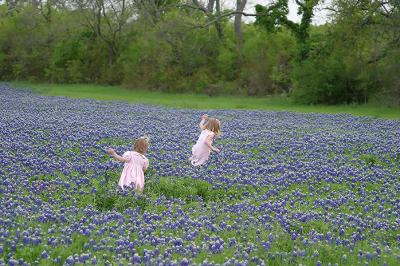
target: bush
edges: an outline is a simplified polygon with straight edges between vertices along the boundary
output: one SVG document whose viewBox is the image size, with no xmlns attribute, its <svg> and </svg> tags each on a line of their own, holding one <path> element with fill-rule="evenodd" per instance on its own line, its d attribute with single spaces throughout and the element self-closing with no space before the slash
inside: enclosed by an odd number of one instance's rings
<svg viewBox="0 0 400 266">
<path fill-rule="evenodd" d="M 211 185 L 205 181 L 188 178 L 165 177 L 162 177 L 147 186 L 149 193 L 154 194 L 161 195 L 161 194 L 168 198 L 181 198 L 185 200 L 190 201 L 197 197 L 201 197 L 205 200 L 209 199 L 209 195 L 211 191 Z"/>
<path fill-rule="evenodd" d="M 127 188 L 123 191 L 118 187 L 116 186 L 115 182 L 118 178 L 120 173 L 110 171 L 106 172 L 101 180 L 95 179 L 92 182 L 96 190 L 94 197 L 94 205 L 97 210 L 102 211 L 109 211 L 115 209 L 119 211 L 123 211 L 129 208 L 133 208 L 140 207 L 140 211 L 142 212 L 146 209 L 148 205 L 148 201 L 146 197 L 140 193 L 136 193 L 133 189 Z"/>
<path fill-rule="evenodd" d="M 101 190 L 95 194 L 94 201 L 95 208 L 100 211 L 108 211 L 113 209 L 115 204 L 117 200 L 117 195 L 109 191 L 105 190 Z"/>
<path fill-rule="evenodd" d="M 375 155 L 371 154 L 363 154 L 361 155 L 360 155 L 359 159 L 365 162 L 366 165 L 371 167 L 372 166 L 373 166 L 380 163 L 380 162 L 379 158 Z"/>
<path fill-rule="evenodd" d="M 241 199 L 245 195 L 254 192 L 254 188 L 250 187 L 236 187 L 238 186 L 213 188 L 211 184 L 205 181 L 191 178 L 191 177 L 182 178 L 174 177 L 161 177 L 152 183 L 147 185 L 145 193 L 148 193 L 158 195 L 163 195 L 168 198 L 180 198 L 186 201 L 192 201 L 199 197 L 201 197 L 204 202 L 213 201 L 221 201 L 232 198 L 237 199 Z"/>
<path fill-rule="evenodd" d="M 336 49 L 329 44 L 325 46 L 321 43 L 322 48 L 315 51 L 311 51 L 309 57 L 305 60 L 294 64 L 294 68 L 292 73 L 293 87 L 291 94 L 295 101 L 304 104 L 336 104 L 351 103 L 355 102 L 360 103 L 365 102 L 366 92 L 361 86 L 361 81 L 360 77 L 362 68 L 359 62 L 346 53 L 348 51 Z"/>
<path fill-rule="evenodd" d="M 149 204 L 147 198 L 143 195 L 135 193 L 133 190 L 128 190 L 127 192 L 118 194 L 116 198 L 115 205 L 114 205 L 117 210 L 121 212 L 122 212 L 127 209 L 139 207 L 140 208 L 140 212 L 144 212 Z"/>
<path fill-rule="evenodd" d="M 50 59 L 50 65 L 46 72 L 47 76 L 50 80 L 54 82 L 69 83 L 75 83 L 82 82 L 85 75 L 85 70 L 83 62 L 85 55 L 85 48 L 81 42 L 77 38 L 76 40 L 72 35 L 71 39 L 66 40 L 59 43 L 55 46 L 52 55 Z"/>
<path fill-rule="evenodd" d="M 290 86 L 290 80 L 291 62 L 295 52 L 295 44 L 294 39 L 289 32 L 283 31 L 275 34 L 271 34 L 260 30 L 252 26 L 246 26 L 245 39 L 243 50 L 243 57 L 241 61 L 238 84 L 246 88 L 248 95 L 258 95 L 277 94 L 288 93 Z"/>
<path fill-rule="evenodd" d="M 378 102 L 382 102 L 390 106 L 400 106 L 400 75 L 398 74 L 400 67 L 400 49 L 394 49 L 387 52 L 387 56 L 383 60 L 378 63 L 377 68 L 377 73 L 379 82 L 382 86 L 382 90 L 378 91 L 373 95 Z"/>
</svg>

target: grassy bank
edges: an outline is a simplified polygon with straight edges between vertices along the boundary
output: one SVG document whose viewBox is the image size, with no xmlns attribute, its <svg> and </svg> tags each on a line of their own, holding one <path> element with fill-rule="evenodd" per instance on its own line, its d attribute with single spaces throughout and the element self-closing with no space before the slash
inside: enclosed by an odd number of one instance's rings
<svg viewBox="0 0 400 266">
<path fill-rule="evenodd" d="M 65 84 L 37 84 L 25 82 L 12 82 L 11 84 L 18 88 L 30 88 L 43 95 L 54 96 L 65 96 L 75 98 L 89 98 L 101 100 L 121 100 L 136 103 L 143 103 L 168 106 L 178 108 L 211 109 L 251 109 L 281 111 L 291 111 L 307 113 L 311 112 L 318 113 L 345 113 L 363 116 L 371 116 L 390 119 L 400 119 L 400 107 L 390 107 L 379 105 L 368 104 L 364 105 L 338 105 L 334 106 L 320 105 L 300 105 L 292 103 L 290 99 L 278 97 L 251 97 L 229 96 L 220 96 L 210 97 L 205 95 L 186 93 L 167 93 L 151 91 L 137 90 L 128 90 L 118 86 L 110 86 L 88 85 L 75 84 L 71 85 Z"/>
</svg>

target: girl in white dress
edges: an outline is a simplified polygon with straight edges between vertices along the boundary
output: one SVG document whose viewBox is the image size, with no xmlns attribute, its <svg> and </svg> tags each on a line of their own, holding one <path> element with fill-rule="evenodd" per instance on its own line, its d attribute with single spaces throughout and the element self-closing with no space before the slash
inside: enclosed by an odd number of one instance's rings
<svg viewBox="0 0 400 266">
<path fill-rule="evenodd" d="M 220 150 L 217 148 L 212 146 L 213 141 L 220 133 L 220 121 L 215 118 L 208 118 L 208 114 L 204 114 L 201 118 L 201 122 L 200 122 L 199 126 L 202 131 L 196 143 L 192 148 L 192 155 L 189 160 L 191 161 L 192 165 L 197 166 L 203 165 L 209 158 L 210 152 L 213 151 L 219 154 Z"/>
<path fill-rule="evenodd" d="M 125 185 L 126 186 L 134 188 L 138 192 L 143 192 L 144 186 L 144 173 L 147 169 L 149 165 L 149 160 L 145 157 L 149 144 L 149 137 L 141 137 L 135 141 L 132 151 L 127 151 L 121 156 L 116 153 L 114 149 L 108 149 L 108 153 L 114 158 L 120 162 L 124 162 L 124 167 L 118 184 L 123 190 Z"/>
</svg>

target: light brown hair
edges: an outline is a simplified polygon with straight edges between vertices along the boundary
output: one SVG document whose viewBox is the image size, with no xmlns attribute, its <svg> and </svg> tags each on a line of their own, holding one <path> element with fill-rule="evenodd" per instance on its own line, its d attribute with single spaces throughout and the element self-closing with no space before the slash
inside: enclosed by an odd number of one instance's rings
<svg viewBox="0 0 400 266">
<path fill-rule="evenodd" d="M 205 128 L 213 132 L 216 136 L 220 135 L 220 121 L 218 119 L 214 118 L 209 118 L 205 126 Z"/>
<path fill-rule="evenodd" d="M 149 138 L 145 136 L 143 137 L 141 137 L 136 140 L 133 147 L 133 150 L 139 153 L 144 155 L 147 152 L 149 144 Z"/>
</svg>

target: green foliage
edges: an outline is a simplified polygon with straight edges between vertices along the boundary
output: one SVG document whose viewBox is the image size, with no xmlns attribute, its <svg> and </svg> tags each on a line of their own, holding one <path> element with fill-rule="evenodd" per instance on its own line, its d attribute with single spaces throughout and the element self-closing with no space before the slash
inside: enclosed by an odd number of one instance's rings
<svg viewBox="0 0 400 266">
<path fill-rule="evenodd" d="M 393 74 L 393 67 L 397 64 L 393 62 L 386 64 L 390 60 L 387 54 L 398 54 L 398 48 L 388 47 L 379 52 L 381 44 L 388 42 L 392 38 L 389 34 L 380 38 L 372 37 L 379 35 L 380 27 L 374 22 L 365 21 L 365 14 L 355 6 L 347 6 L 343 7 L 343 14 L 339 15 L 334 25 L 317 28 L 312 28 L 311 35 L 308 42 L 309 48 L 308 56 L 305 60 L 295 63 L 292 74 L 293 89 L 292 95 L 297 102 L 309 104 L 332 104 L 365 103 L 371 99 L 378 96 L 381 102 L 390 97 L 395 100 L 390 102 L 395 105 L 399 98 L 394 85 L 398 81 L 397 76 Z M 390 78 L 386 71 L 392 73 Z M 351 12 L 347 9 L 354 10 L 350 13 L 344 12 Z M 386 90 L 383 84 L 387 84 Z M 374 16 L 373 20 L 378 19 Z"/>
<path fill-rule="evenodd" d="M 171 59 L 172 55 L 167 43 L 163 42 L 157 42 L 156 37 L 149 32 L 149 35 L 144 36 L 131 44 L 127 51 L 123 56 L 126 63 L 124 72 L 126 73 L 124 83 L 130 87 L 144 89 L 153 89 L 158 88 L 162 90 L 168 89 L 168 78 L 166 71 L 168 64 Z"/>
<path fill-rule="evenodd" d="M 84 78 L 85 69 L 83 63 L 85 51 L 85 48 L 81 42 L 77 39 L 72 39 L 72 38 L 61 42 L 56 45 L 53 51 L 53 54 L 50 60 L 50 64 L 49 68 L 47 72 L 48 77 L 54 82 L 69 83 L 69 82 L 73 83 L 82 82 Z"/>
<path fill-rule="evenodd" d="M 225 80 L 231 81 L 236 79 L 235 65 L 238 59 L 237 57 L 237 53 L 235 53 L 234 48 L 235 48 L 233 44 L 231 44 L 229 48 L 226 44 L 225 46 L 221 46 L 218 52 L 218 56 L 216 58 L 216 68 L 218 72 L 222 76 L 224 81 Z"/>
<path fill-rule="evenodd" d="M 246 28 L 245 36 L 249 40 L 244 43 L 243 50 L 242 66 L 240 75 L 242 84 L 247 88 L 247 95 L 254 95 L 279 94 L 288 92 L 290 85 L 290 80 L 291 62 L 295 52 L 295 43 L 294 39 L 287 30 L 282 30 L 281 32 L 271 35 L 263 31 L 259 31 L 256 27 L 250 26 Z"/>
<path fill-rule="evenodd" d="M 364 161 L 367 166 L 373 166 L 379 163 L 380 162 L 378 156 L 377 156 L 373 154 L 363 154 L 358 158 L 363 161 Z"/>
<path fill-rule="evenodd" d="M 88 10 L 61 8 L 52 8 L 50 16 L 44 8 L 29 3 L 19 4 L 16 10 L 10 12 L 5 4 L 0 5 L 0 79 L 38 81 L 61 83 L 76 83 L 123 84 L 127 88 L 167 92 L 194 92 L 211 96 L 239 94 L 257 96 L 275 94 L 291 95 L 296 102 L 308 104 L 339 104 L 375 102 L 396 106 L 400 105 L 400 81 L 398 73 L 400 59 L 399 32 L 397 27 L 400 23 L 398 5 L 392 3 L 387 11 L 382 9 L 379 1 L 353 1 L 337 0 L 330 4 L 338 11 L 333 14 L 330 22 L 322 26 L 312 26 L 312 20 L 318 0 L 304 0 L 296 1 L 301 22 L 293 22 L 288 19 L 288 0 L 278 0 L 269 5 L 256 5 L 255 10 L 257 14 L 255 25 L 242 23 L 243 44 L 238 48 L 232 21 L 227 16 L 218 21 L 219 33 L 213 22 L 207 27 L 201 27 L 214 19 L 197 10 L 176 7 L 178 0 L 157 1 L 154 10 L 136 10 L 135 16 L 114 33 L 112 31 L 118 23 L 114 15 L 100 22 L 99 28 L 88 26 Z"/>
<path fill-rule="evenodd" d="M 112 189 L 112 185 L 110 181 L 110 178 L 109 173 L 106 172 L 104 176 L 103 175 L 103 180 L 99 180 L 97 179 L 93 180 L 93 184 L 96 190 L 93 200 L 95 208 L 101 211 L 105 211 L 112 210 L 114 207 L 117 197 L 115 190 Z"/>
<path fill-rule="evenodd" d="M 279 0 L 269 6 L 265 6 L 258 4 L 254 7 L 258 16 L 256 18 L 256 25 L 262 26 L 266 28 L 270 32 L 275 32 L 280 29 L 281 26 L 283 26 L 284 21 L 289 13 L 288 0 Z"/>
<path fill-rule="evenodd" d="M 118 180 L 119 173 L 115 172 L 106 172 L 101 180 L 97 179 L 92 180 L 92 184 L 96 190 L 94 194 L 93 199 L 94 206 L 97 210 L 102 211 L 108 211 L 112 210 L 123 211 L 129 208 L 135 208 L 139 207 L 141 212 L 145 211 L 148 205 L 147 199 L 142 195 L 134 191 L 135 190 L 127 189 L 125 192 L 120 190 L 115 184 L 115 180 Z M 83 205 L 91 205 L 93 203 L 88 201 Z"/>
<path fill-rule="evenodd" d="M 92 205 L 99 211 L 108 211 L 112 210 L 123 211 L 129 208 L 135 208 L 139 207 L 142 213 L 148 208 L 156 208 L 149 200 L 161 196 L 168 198 L 182 199 L 186 202 L 197 202 L 199 196 L 205 202 L 216 202 L 228 200 L 238 200 L 242 199 L 244 195 L 248 195 L 254 191 L 253 187 L 241 188 L 235 186 L 231 187 L 213 188 L 211 184 L 205 181 L 188 177 L 163 177 L 152 179 L 146 182 L 145 191 L 141 194 L 129 189 L 123 192 L 114 185 L 117 178 L 117 173 L 113 172 L 107 172 L 102 179 L 96 179 L 92 180 L 92 185 L 97 189 L 93 195 L 89 195 L 87 199 L 82 196 L 79 201 L 82 207 Z"/>
<path fill-rule="evenodd" d="M 42 78 L 44 73 L 42 70 L 47 66 L 48 58 L 47 40 L 48 36 L 44 23 L 37 10 L 28 6 L 16 13 L 0 16 L 1 33 L 0 34 L 0 44 L 1 58 L 3 63 L 0 69 L 0 76 L 4 79 L 30 79 L 34 80 Z"/>
<path fill-rule="evenodd" d="M 358 81 L 355 76 L 349 75 L 348 66 L 343 63 L 339 58 L 333 57 L 325 57 L 309 58 L 303 62 L 295 65 L 292 75 L 293 75 L 294 87 L 293 93 L 292 95 L 297 102 L 308 104 L 319 104 L 323 103 L 332 104 L 338 104 L 356 102 L 363 102 L 365 96 L 358 86 Z"/>
<path fill-rule="evenodd" d="M 149 204 L 145 196 L 138 194 L 130 193 L 126 195 L 118 195 L 116 198 L 114 205 L 115 209 L 121 212 L 129 208 L 133 208 L 139 207 L 141 212 L 144 212 Z"/>
<path fill-rule="evenodd" d="M 314 13 L 314 9 L 320 0 L 311 0 L 295 1 L 298 5 L 298 15 L 301 15 L 301 19 L 300 23 L 296 23 L 288 19 L 289 10 L 288 5 L 288 0 L 279 0 L 267 6 L 256 5 L 256 11 L 258 16 L 256 19 L 256 24 L 264 27 L 270 32 L 275 32 L 285 25 L 295 35 L 298 45 L 298 60 L 302 61 L 307 58 L 309 50 L 308 40 L 309 38 L 309 31 Z"/>
<path fill-rule="evenodd" d="M 123 56 L 125 64 L 125 84 L 130 87 L 136 88 L 158 90 L 170 92 L 179 92 L 190 91 L 203 92 L 208 84 L 215 82 L 217 77 L 213 73 L 213 69 L 210 64 L 218 54 L 219 41 L 216 34 L 207 34 L 205 30 L 189 30 L 187 26 L 196 22 L 178 12 L 170 12 L 158 26 L 159 27 L 150 28 L 146 26 L 138 27 L 137 32 L 138 41 L 132 43 L 128 50 Z"/>
<path fill-rule="evenodd" d="M 253 187 L 238 187 L 238 186 L 214 188 L 211 184 L 203 180 L 195 179 L 188 177 L 184 178 L 178 177 L 161 177 L 155 181 L 146 184 L 145 193 L 157 196 L 163 195 L 167 198 L 179 198 L 184 200 L 187 202 L 196 201 L 198 197 L 201 197 L 204 202 L 210 202 L 208 201 L 216 202 L 228 200 L 238 200 L 242 199 L 244 195 L 255 192 Z"/>
<path fill-rule="evenodd" d="M 381 90 L 374 90 L 372 95 L 378 102 L 382 102 L 388 105 L 393 106 L 400 106 L 400 77 L 399 73 L 400 65 L 400 49 L 391 49 L 387 54 L 385 58 L 379 62 L 377 62 L 376 70 L 374 78 L 381 84 L 382 88 Z M 379 89 L 379 84 L 377 86 Z"/>
<path fill-rule="evenodd" d="M 101 191 L 96 193 L 95 196 L 95 208 L 101 211 L 105 211 L 112 210 L 114 207 L 117 197 L 116 195 L 108 191 L 102 190 Z"/>
<path fill-rule="evenodd" d="M 208 200 L 211 190 L 211 185 L 205 181 L 188 178 L 165 177 L 161 177 L 156 181 L 148 185 L 147 189 L 150 193 L 158 195 L 163 195 L 168 198 L 181 198 L 190 201 L 196 198 L 196 197 L 200 197 L 204 200 Z"/>
</svg>

